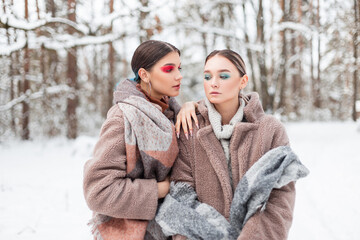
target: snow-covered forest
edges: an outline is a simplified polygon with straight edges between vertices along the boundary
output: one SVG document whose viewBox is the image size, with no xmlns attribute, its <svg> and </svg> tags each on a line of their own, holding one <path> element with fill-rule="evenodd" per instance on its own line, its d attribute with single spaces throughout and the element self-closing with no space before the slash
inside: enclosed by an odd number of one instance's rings
<svg viewBox="0 0 360 240">
<path fill-rule="evenodd" d="M 307 178 L 299 180 L 296 186 L 297 193 L 293 224 L 290 231 L 289 240 L 317 239 L 360 240 L 360 212 L 359 207 L 360 191 L 356 183 L 360 181 L 360 166 L 358 150 L 360 139 L 360 59 L 360 0 L 129 0 L 0 0 L 0 239 L 12 240 L 71 239 L 92 239 L 88 222 L 92 214 L 85 202 L 82 190 L 83 165 L 92 153 L 101 126 L 111 105 L 114 86 L 120 81 L 134 77 L 130 65 L 132 55 L 136 47 L 146 39 L 166 40 L 180 49 L 183 80 L 180 94 L 177 98 L 180 103 L 190 100 L 196 101 L 204 97 L 203 84 L 203 68 L 205 57 L 214 49 L 230 48 L 240 53 L 246 62 L 249 83 L 244 92 L 259 92 L 265 110 L 283 121 L 289 136 L 292 148 L 311 172 Z"/>
<path fill-rule="evenodd" d="M 240 53 L 246 61 L 250 81 L 246 91 L 257 91 L 260 95 L 265 111 L 278 115 L 284 121 L 318 120 L 355 120 L 359 116 L 360 106 L 355 107 L 360 98 L 359 89 L 359 40 L 360 22 L 359 18 L 360 0 L 253 0 L 221 0 L 205 1 L 179 0 L 175 1 L 161 0 L 90 0 L 86 1 L 32 0 L 0 0 L 0 142 L 10 137 L 21 139 L 33 139 L 41 137 L 66 136 L 72 140 L 82 134 L 97 133 L 112 102 L 112 92 L 116 83 L 133 75 L 130 69 L 130 60 L 135 49 L 143 40 L 156 39 L 170 42 L 181 50 L 183 82 L 179 102 L 203 98 L 202 69 L 206 55 L 215 49 L 230 48 Z"/>
</svg>

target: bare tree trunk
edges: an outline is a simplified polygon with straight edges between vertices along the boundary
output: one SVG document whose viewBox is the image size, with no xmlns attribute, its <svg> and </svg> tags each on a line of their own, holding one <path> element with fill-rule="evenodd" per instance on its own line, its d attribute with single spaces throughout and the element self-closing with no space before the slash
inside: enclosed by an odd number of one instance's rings
<svg viewBox="0 0 360 240">
<path fill-rule="evenodd" d="M 281 62 L 280 67 L 281 71 L 280 80 L 280 92 L 279 96 L 280 100 L 279 101 L 278 108 L 283 108 L 285 114 L 287 114 L 287 108 L 286 110 L 287 101 L 286 97 L 287 79 L 287 71 L 286 67 L 287 63 L 287 41 L 286 37 L 287 29 L 284 29 L 280 34 L 282 41 L 282 45 Z M 283 16 L 280 22 L 284 22 L 288 20 L 288 15 L 286 7 L 286 0 L 281 0 L 280 2 L 281 8 L 283 12 Z"/>
<path fill-rule="evenodd" d="M 151 39 L 149 38 L 153 35 L 153 31 L 144 25 L 146 19 L 149 13 L 147 10 L 149 2 L 148 0 L 140 0 L 141 6 L 142 4 L 142 9 L 140 9 L 140 16 L 139 21 L 140 33 L 139 38 L 141 43 L 145 41 Z"/>
<path fill-rule="evenodd" d="M 230 5 L 232 5 L 232 3 L 227 3 L 223 2 L 225 3 L 219 3 L 220 19 L 220 24 L 221 28 L 226 29 L 228 29 L 228 26 L 224 25 L 226 24 L 226 20 L 231 21 L 233 21 L 234 12 L 234 8 Z M 225 36 L 224 39 L 225 45 L 227 49 L 231 49 L 231 38 L 227 36 Z"/>
<path fill-rule="evenodd" d="M 274 34 L 271 34 L 270 37 L 269 41 L 270 45 L 269 53 L 268 53 L 271 57 L 271 61 L 270 66 L 268 72 L 269 78 L 270 76 L 269 88 L 270 102 L 272 103 L 272 107 L 273 111 L 276 111 L 277 106 L 276 105 L 275 98 L 277 94 L 278 89 L 276 87 L 278 83 L 279 80 L 280 70 L 276 65 L 278 60 L 275 56 L 276 56 L 277 48 L 273 43 L 274 41 Z M 271 27 L 272 29 L 275 24 L 274 19 L 275 14 L 274 13 L 274 2 L 277 2 L 277 0 L 271 0 L 270 14 L 271 16 Z M 276 9 L 276 13 L 278 11 L 277 7 Z M 273 29 L 269 30 L 273 32 Z"/>
<path fill-rule="evenodd" d="M 9 72 L 10 88 L 10 101 L 14 99 L 15 97 L 14 75 L 14 53 L 11 53 L 10 56 Z M 10 123 L 11 129 L 15 136 L 17 135 L 16 131 L 16 127 L 14 110 L 12 107 L 10 110 L 11 121 Z M 8 45 L 12 44 L 11 43 L 11 36 L 8 29 L 6 29 L 7 41 Z M 3 9 L 5 15 L 7 12 L 5 1 L 6 0 L 3 0 Z"/>
<path fill-rule="evenodd" d="M 257 17 L 257 40 L 263 48 L 262 52 L 257 52 L 257 58 L 260 70 L 260 80 L 261 90 L 262 104 L 265 111 L 268 110 L 272 111 L 272 105 L 269 100 L 270 100 L 270 98 L 268 90 L 268 78 L 266 65 L 265 60 L 265 54 L 266 56 L 265 47 L 264 26 L 263 4 L 263 0 L 259 0 L 259 7 Z"/>
<path fill-rule="evenodd" d="M 41 69 L 43 76 L 43 84 L 44 88 L 52 85 L 56 85 L 60 84 L 59 76 L 58 72 L 59 62 L 58 56 L 56 51 L 52 50 L 46 50 L 43 44 L 41 48 L 42 55 L 41 56 L 42 66 L 41 64 L 42 69 Z M 55 94 L 47 95 L 45 91 L 45 93 L 43 104 L 43 109 L 47 126 L 45 130 L 46 135 L 50 137 L 56 136 L 60 132 L 58 127 L 56 126 L 56 122 L 59 115 L 55 115 L 57 114 L 60 103 L 54 99 L 61 97 L 60 94 Z M 56 5 L 54 0 L 45 0 L 45 12 L 50 13 L 52 17 L 56 17 Z"/>
<path fill-rule="evenodd" d="M 40 12 L 38 0 L 35 1 L 36 5 L 36 10 L 38 19 L 40 19 Z"/>
<path fill-rule="evenodd" d="M 49 74 L 48 76 L 50 81 L 53 81 L 49 84 L 56 83 L 54 84 L 59 84 L 59 78 L 57 72 L 57 67 L 59 63 L 58 56 L 56 51 L 49 50 L 48 53 L 49 59 L 47 68 L 49 69 Z M 57 11 L 55 2 L 53 1 L 55 0 L 46 0 L 46 4 L 45 5 L 47 14 L 49 12 L 51 12 L 51 17 L 56 17 L 56 11 Z"/>
<path fill-rule="evenodd" d="M 115 50 L 112 43 L 108 43 L 108 52 L 109 50 L 108 56 L 109 72 L 107 88 L 107 95 L 106 93 L 107 100 L 105 104 L 105 106 L 103 106 L 103 117 L 106 117 L 106 114 L 113 104 L 113 100 L 114 80 L 114 70 L 115 72 L 114 65 L 115 60 L 114 52 Z M 114 9 L 114 0 L 110 0 L 109 5 L 110 14 L 113 13 Z M 112 32 L 112 24 L 109 29 L 109 32 Z"/>
<path fill-rule="evenodd" d="M 55 0 L 46 0 L 45 7 L 46 5 L 46 12 L 50 12 L 51 10 L 51 15 L 52 17 L 56 17 L 56 5 L 54 1 Z"/>
<path fill-rule="evenodd" d="M 302 68 L 303 50 L 304 46 L 303 37 L 300 33 L 297 39 L 299 41 L 297 42 L 299 59 L 296 62 L 296 67 L 297 71 L 296 78 L 296 87 L 298 94 L 298 98 L 299 98 L 296 103 L 296 105 L 295 112 L 299 115 L 301 115 L 299 108 L 302 104 L 303 105 L 305 94 L 304 90 L 305 82 L 304 84 L 305 79 L 302 79 Z M 303 15 L 302 6 L 302 0 L 297 0 L 297 12 L 298 18 L 297 22 L 301 24 Z"/>
<path fill-rule="evenodd" d="M 313 94 L 315 98 L 314 101 L 314 106 L 317 108 L 321 108 L 321 94 L 320 90 L 321 86 L 321 76 L 320 69 L 321 55 L 320 50 L 321 45 L 320 36 L 320 14 L 319 10 L 320 10 L 319 0 L 317 0 L 317 7 L 316 24 L 318 32 L 317 44 L 318 52 L 317 74 L 317 78 L 315 80 L 314 78 L 315 82 L 313 85 L 314 89 L 313 90 Z"/>
<path fill-rule="evenodd" d="M 299 106 L 301 103 L 301 91 L 302 93 L 301 77 L 300 72 L 301 74 L 300 53 L 301 55 L 300 49 L 301 39 L 302 35 L 291 29 L 291 51 L 292 57 L 296 57 L 290 67 L 293 69 L 292 80 L 292 87 L 291 108 L 294 113 L 298 116 L 300 115 L 299 110 Z M 301 22 L 301 0 L 290 0 L 290 10 L 289 12 L 293 22 Z"/>
<path fill-rule="evenodd" d="M 92 77 L 92 81 L 94 86 L 94 90 L 92 98 L 92 100 L 96 107 L 96 110 L 101 111 L 102 99 L 98 96 L 102 96 L 102 88 L 99 88 L 99 72 L 100 64 L 98 64 L 98 50 L 97 46 L 93 46 L 92 69 L 91 67 L 90 72 L 91 70 L 90 76 Z"/>
<path fill-rule="evenodd" d="M 74 48 L 68 49 L 67 60 L 67 82 L 69 87 L 73 90 L 73 94 L 70 94 L 67 99 L 67 123 L 68 121 L 67 137 L 70 139 L 75 139 L 77 136 L 77 118 L 76 111 L 78 103 L 78 98 L 76 93 L 77 87 L 77 51 L 76 47 L 72 47 Z M 75 0 L 68 0 L 68 19 L 71 21 L 76 22 L 76 4 Z M 69 34 L 73 34 L 75 31 L 71 28 L 68 29 Z"/>
<path fill-rule="evenodd" d="M 311 87 L 312 105 L 314 108 L 315 96 L 315 85 L 314 66 L 314 56 L 313 41 L 314 43 L 313 34 L 310 41 L 310 62 L 311 80 Z M 314 24 L 314 19 L 313 4 L 313 0 L 311 0 L 309 4 L 309 11 L 311 15 L 311 19 L 310 24 L 312 27 Z"/>
<path fill-rule="evenodd" d="M 122 72 L 122 76 L 124 80 L 128 75 L 128 62 L 126 58 L 126 54 L 127 48 L 126 40 L 124 39 L 123 43 L 122 41 L 123 47 L 123 51 L 121 52 L 123 52 L 122 56 L 121 61 L 123 67 Z M 116 82 L 117 82 L 121 80 L 117 79 Z"/>
<path fill-rule="evenodd" d="M 202 45 L 203 49 L 205 58 L 210 52 L 209 51 L 209 47 L 207 43 L 207 38 L 208 34 L 204 32 L 201 33 L 202 41 Z M 204 14 L 201 13 L 201 10 L 199 6 L 197 6 L 197 10 L 202 20 L 202 24 L 206 24 L 208 20 L 204 15 Z M 215 40 L 215 35 L 214 37 L 214 42 Z"/>
<path fill-rule="evenodd" d="M 358 118 L 357 114 L 356 103 L 358 100 L 358 70 L 359 68 L 357 63 L 358 61 L 358 50 L 359 40 L 358 40 L 360 28 L 360 5 L 357 1 L 359 0 L 354 0 L 354 9 L 355 29 L 356 27 L 355 32 L 353 38 L 353 43 L 354 53 L 353 53 L 355 69 L 353 73 L 353 85 L 354 91 L 353 98 L 352 117 L 355 122 Z"/>
<path fill-rule="evenodd" d="M 29 104 L 27 101 L 23 101 L 22 104 L 22 132 L 21 134 L 22 140 L 27 140 L 30 138 L 29 121 L 30 109 Z M 24 49 L 24 67 L 22 92 L 25 94 L 29 89 L 30 91 L 30 84 L 27 78 L 29 73 L 29 67 L 30 61 L 29 57 L 28 38 L 27 34 L 25 31 L 26 45 Z M 25 18 L 27 21 L 29 16 L 28 11 L 28 0 L 25 0 Z"/>
<path fill-rule="evenodd" d="M 252 52 L 248 47 L 247 50 L 247 58 L 248 58 L 251 70 L 252 81 L 253 85 L 253 91 L 258 91 L 258 87 L 256 81 L 255 73 L 254 69 L 253 56 Z M 245 43 L 249 44 L 250 43 L 248 34 L 247 33 L 247 21 L 246 10 L 245 1 L 243 1 L 242 4 L 243 13 L 244 29 L 245 39 Z"/>
</svg>

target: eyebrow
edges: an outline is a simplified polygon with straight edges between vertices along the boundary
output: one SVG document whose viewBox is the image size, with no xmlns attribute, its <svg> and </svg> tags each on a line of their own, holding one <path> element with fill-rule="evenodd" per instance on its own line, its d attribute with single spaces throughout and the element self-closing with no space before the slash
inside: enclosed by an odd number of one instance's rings
<svg viewBox="0 0 360 240">
<path fill-rule="evenodd" d="M 221 69 L 216 72 L 232 72 L 230 70 L 226 69 Z M 204 73 L 209 73 L 212 71 L 208 70 L 205 70 Z"/>
<path fill-rule="evenodd" d="M 176 64 L 172 63 L 167 63 L 162 66 L 176 66 Z M 181 66 L 181 63 L 178 65 Z"/>
</svg>

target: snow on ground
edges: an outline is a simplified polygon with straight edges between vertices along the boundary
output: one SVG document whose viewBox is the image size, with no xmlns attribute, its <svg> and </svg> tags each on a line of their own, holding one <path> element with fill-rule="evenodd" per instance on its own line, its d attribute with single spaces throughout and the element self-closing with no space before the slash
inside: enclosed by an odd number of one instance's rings
<svg viewBox="0 0 360 240">
<path fill-rule="evenodd" d="M 0 145 L 0 239 L 13 240 L 44 240 L 71 239 L 82 240 L 91 239 L 89 228 L 86 224 L 91 215 L 84 200 L 82 190 L 82 168 L 92 150 L 97 138 L 83 136 L 71 141 L 60 138 L 48 140 L 26 142 L 14 141 L 5 142 Z M 293 224 L 290 231 L 289 240 L 319 239 L 334 240 L 351 240 L 360 239 L 360 210 L 359 206 L 360 198 L 360 189 L 357 185 L 360 181 L 360 134 L 355 123 L 290 123 L 286 124 L 292 147 L 302 161 L 311 171 L 308 177 L 297 182 L 297 194 Z"/>
</svg>

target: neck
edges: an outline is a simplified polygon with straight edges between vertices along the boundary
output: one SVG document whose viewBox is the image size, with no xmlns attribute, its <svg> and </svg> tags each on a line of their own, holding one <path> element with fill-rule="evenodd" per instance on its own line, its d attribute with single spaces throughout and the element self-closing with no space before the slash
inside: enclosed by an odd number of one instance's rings
<svg viewBox="0 0 360 240">
<path fill-rule="evenodd" d="M 232 118 L 233 118 L 237 111 L 239 107 L 239 102 L 238 98 L 235 98 L 233 99 L 223 103 L 218 104 L 214 104 L 215 109 L 218 111 L 221 116 L 222 121 L 222 125 L 224 125 L 229 124 Z"/>
<path fill-rule="evenodd" d="M 152 98 L 154 98 L 158 100 L 160 100 L 164 97 L 162 95 L 158 95 L 153 93 L 152 89 L 150 89 L 150 85 L 149 84 L 142 81 L 140 83 L 141 88 L 145 91 L 146 91 L 148 95 Z"/>
</svg>

